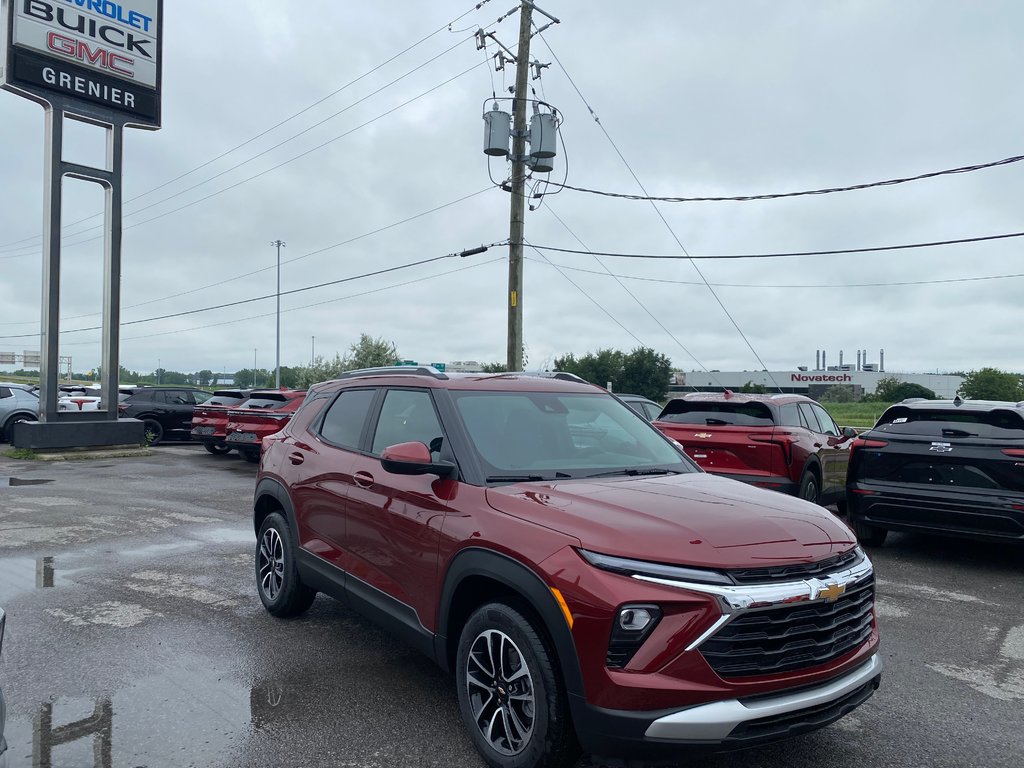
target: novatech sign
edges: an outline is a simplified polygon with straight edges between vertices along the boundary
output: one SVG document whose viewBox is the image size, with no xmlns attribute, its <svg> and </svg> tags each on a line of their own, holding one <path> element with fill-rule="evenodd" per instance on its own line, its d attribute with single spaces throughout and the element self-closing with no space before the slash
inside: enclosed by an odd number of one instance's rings
<svg viewBox="0 0 1024 768">
<path fill-rule="evenodd" d="M 161 34 L 162 0 L 3 0 L 9 5 L 6 65 L 1 82 L 16 90 L 42 97 L 55 94 L 130 115 L 138 124 L 154 127 L 159 126 L 159 97 L 161 74 Z"/>
<path fill-rule="evenodd" d="M 841 374 L 837 375 L 829 374 L 813 374 L 793 373 L 791 376 L 791 382 L 826 383 L 836 383 L 849 382 L 853 381 L 853 377 L 848 374 Z"/>
</svg>

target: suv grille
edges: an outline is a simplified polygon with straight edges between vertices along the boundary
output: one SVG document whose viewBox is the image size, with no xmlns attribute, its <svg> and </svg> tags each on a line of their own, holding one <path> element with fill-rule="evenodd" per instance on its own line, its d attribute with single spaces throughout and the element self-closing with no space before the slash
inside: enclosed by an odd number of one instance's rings
<svg viewBox="0 0 1024 768">
<path fill-rule="evenodd" d="M 874 597 L 874 579 L 872 574 L 860 582 L 849 586 L 847 592 L 834 602 L 806 603 L 745 613 L 727 624 L 701 646 L 701 653 L 715 672 L 724 678 L 771 674 L 808 668 L 834 660 L 857 647 L 869 637 L 872 629 L 872 609 Z"/>
<path fill-rule="evenodd" d="M 862 554 L 855 548 L 841 555 L 813 563 L 768 567 L 740 569 L 729 569 L 728 574 L 737 584 L 768 583 L 783 581 L 792 581 L 801 579 L 817 577 L 840 570 L 851 567 L 861 560 Z"/>
</svg>

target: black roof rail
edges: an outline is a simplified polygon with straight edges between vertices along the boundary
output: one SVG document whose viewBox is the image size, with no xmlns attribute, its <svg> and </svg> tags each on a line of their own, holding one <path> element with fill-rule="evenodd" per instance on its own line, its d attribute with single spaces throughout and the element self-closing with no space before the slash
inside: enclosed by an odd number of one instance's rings
<svg viewBox="0 0 1024 768">
<path fill-rule="evenodd" d="M 372 368 L 358 369 L 344 372 L 336 378 L 341 379 L 346 379 L 360 377 L 387 376 L 402 375 L 427 376 L 441 380 L 450 379 L 447 375 L 432 366 L 385 366 Z"/>
</svg>

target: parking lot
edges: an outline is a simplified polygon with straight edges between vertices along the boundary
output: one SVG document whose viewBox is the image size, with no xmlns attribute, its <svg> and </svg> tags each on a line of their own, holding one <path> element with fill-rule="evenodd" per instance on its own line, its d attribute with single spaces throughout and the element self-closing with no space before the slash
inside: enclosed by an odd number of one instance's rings
<svg viewBox="0 0 1024 768">
<path fill-rule="evenodd" d="M 457 766 L 482 766 L 459 720 L 452 681 L 429 661 L 332 600 L 320 596 L 310 612 L 290 622 L 268 616 L 254 592 L 250 506 L 256 468 L 235 455 L 211 456 L 198 445 L 163 445 L 147 457 L 48 463 L 0 459 L 0 605 L 10 613 L 0 675 L 9 708 L 9 766 Z M 822 731 L 754 751 L 698 759 L 686 765 L 826 767 L 831 766 L 1019 766 L 1024 747 L 1024 563 L 1021 548 L 895 534 L 875 553 L 885 671 L 881 690 L 855 713 Z M 586 756 L 580 766 L 603 764 Z"/>
</svg>

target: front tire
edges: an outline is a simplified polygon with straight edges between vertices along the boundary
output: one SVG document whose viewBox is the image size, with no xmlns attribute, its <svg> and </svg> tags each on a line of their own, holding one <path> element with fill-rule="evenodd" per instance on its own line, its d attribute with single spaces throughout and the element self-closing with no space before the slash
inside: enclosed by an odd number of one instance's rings
<svg viewBox="0 0 1024 768">
<path fill-rule="evenodd" d="M 260 460 L 260 453 L 258 449 L 241 449 L 240 452 L 245 460 L 250 463 L 258 464 Z"/>
<path fill-rule="evenodd" d="M 487 763 L 495 768 L 566 768 L 574 763 L 579 751 L 569 712 L 567 699 L 554 652 L 530 619 L 515 605 L 495 602 L 482 606 L 471 615 L 461 633 L 456 662 L 457 694 L 460 712 L 476 748 Z"/>
<path fill-rule="evenodd" d="M 295 559 L 296 548 L 292 532 L 286 520 L 278 511 L 267 516 L 260 528 L 255 557 L 255 569 L 258 593 L 266 610 L 273 615 L 280 618 L 294 617 L 306 611 L 314 601 L 317 592 L 302 583 L 297 570 Z"/>
<path fill-rule="evenodd" d="M 858 520 L 850 519 L 849 524 L 853 530 L 859 542 L 864 545 L 870 547 L 881 547 L 884 543 L 888 534 L 888 530 L 867 524 Z"/>
</svg>

